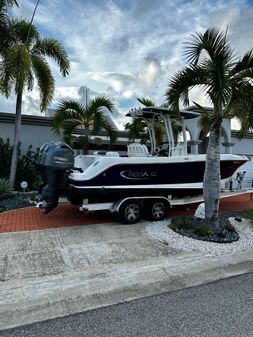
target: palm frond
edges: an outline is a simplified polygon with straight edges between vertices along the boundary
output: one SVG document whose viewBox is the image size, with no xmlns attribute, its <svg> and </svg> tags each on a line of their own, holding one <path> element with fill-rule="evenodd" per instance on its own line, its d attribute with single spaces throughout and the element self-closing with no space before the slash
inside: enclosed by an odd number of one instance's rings
<svg viewBox="0 0 253 337">
<path fill-rule="evenodd" d="M 135 141 L 136 138 L 140 137 L 141 133 L 143 133 L 144 132 L 146 127 L 147 127 L 147 122 L 142 119 L 137 117 L 133 119 L 131 123 L 127 123 L 125 126 L 125 130 L 129 130 L 128 137 L 130 141 Z"/>
<path fill-rule="evenodd" d="M 253 79 L 253 67 L 251 68 L 245 69 L 240 71 L 233 75 L 232 80 L 235 82 L 239 82 L 243 80 L 247 80 L 248 82 L 250 79 L 251 83 Z"/>
<path fill-rule="evenodd" d="M 72 135 L 72 134 L 74 131 L 78 124 L 76 120 L 65 120 L 65 122 L 62 126 L 62 133 L 64 141 L 68 143 L 66 144 L 72 145 L 73 139 L 77 138 Z"/>
<path fill-rule="evenodd" d="M 231 70 L 231 75 L 237 74 L 245 71 L 246 70 L 253 69 L 253 49 L 252 49 L 246 53 L 234 66 Z"/>
<path fill-rule="evenodd" d="M 18 6 L 18 1 L 14 0 L 0 0 L 0 9 L 4 8 L 5 7 L 10 7 L 14 5 Z"/>
<path fill-rule="evenodd" d="M 227 40 L 227 34 L 220 31 L 216 28 L 213 27 L 206 30 L 204 34 L 197 33 L 193 35 L 190 41 L 186 44 L 185 53 L 184 53 L 186 57 L 188 62 L 195 64 L 199 62 L 201 52 L 205 50 L 213 62 L 217 62 L 219 60 L 227 61 L 231 59 L 233 52 Z"/>
<path fill-rule="evenodd" d="M 182 70 L 176 73 L 169 82 L 169 86 L 165 94 L 165 98 L 166 102 L 171 109 L 178 112 L 179 110 L 179 103 L 181 99 L 186 107 L 189 105 L 189 101 L 188 92 L 192 87 L 200 85 L 205 85 L 208 89 L 208 75 L 205 69 L 199 65 L 191 65 L 186 67 Z"/>
<path fill-rule="evenodd" d="M 15 90 L 16 94 L 19 94 L 23 92 L 24 87 L 26 83 L 29 78 L 31 64 L 31 60 L 27 46 L 23 44 L 18 44 L 20 45 L 14 45 L 8 48 L 8 49 L 5 54 L 5 59 L 6 65 L 11 75 L 15 80 Z"/>
<path fill-rule="evenodd" d="M 61 72 L 64 77 L 69 74 L 70 68 L 70 64 L 67 53 L 61 44 L 61 43 L 54 39 L 40 39 L 34 47 L 34 52 L 38 51 L 45 56 L 47 56 L 55 60 L 58 65 L 59 65 L 60 69 Z"/>
<path fill-rule="evenodd" d="M 117 139 L 118 135 L 117 130 L 114 129 L 111 124 L 104 119 L 103 119 L 101 123 L 101 125 L 102 129 L 106 130 L 108 134 L 110 142 L 110 146 L 112 146 L 115 142 Z"/>
<path fill-rule="evenodd" d="M 72 121 L 77 125 L 75 126 L 82 125 L 83 125 L 84 121 L 85 109 L 82 105 L 77 102 L 73 100 L 66 99 L 62 99 L 64 100 L 61 100 L 52 121 L 52 131 L 58 134 L 61 134 L 61 130 L 64 126 L 64 124 L 69 122 Z"/>
<path fill-rule="evenodd" d="M 32 72 L 33 71 L 29 71 L 28 75 L 27 76 L 27 87 L 28 91 L 32 91 L 33 90 L 34 82 L 34 78 Z"/>
<path fill-rule="evenodd" d="M 23 19 L 19 19 L 15 18 L 16 19 L 12 19 L 10 23 L 9 28 L 11 31 L 10 38 L 13 39 L 13 42 L 18 43 L 28 44 L 29 45 L 34 42 L 39 38 L 39 34 L 37 28 L 33 25 L 27 20 Z M 28 32 L 29 34 L 29 39 L 27 42 Z M 29 32 L 30 29 L 30 34 Z"/>
<path fill-rule="evenodd" d="M 208 75 L 208 93 L 209 97 L 213 103 L 220 102 L 224 107 L 229 101 L 231 96 L 232 90 L 230 79 L 228 75 L 229 71 L 229 65 L 225 63 L 221 60 L 217 60 L 215 63 L 210 60 L 206 60 L 202 63 Z"/>
<path fill-rule="evenodd" d="M 86 110 L 90 112 L 90 114 L 94 114 L 97 112 L 102 112 L 103 108 L 107 108 L 112 114 L 114 106 L 114 105 L 112 101 L 108 98 L 105 96 L 98 96 L 90 101 L 87 106 L 86 109 Z"/>
<path fill-rule="evenodd" d="M 0 61 L 0 93 L 1 93 L 7 97 L 5 98 L 8 98 L 11 92 L 11 89 L 14 82 L 15 84 L 15 80 L 11 73 L 11 72 L 5 61 L 5 59 L 3 59 L 1 63 Z"/>
<path fill-rule="evenodd" d="M 238 118 L 241 124 L 241 129 L 237 137 L 242 138 L 248 130 L 253 130 L 253 86 L 247 82 L 241 82 L 239 86 L 236 89 L 230 103 L 227 108 L 227 112 L 232 116 Z"/>
<path fill-rule="evenodd" d="M 45 110 L 47 107 L 51 102 L 52 101 L 54 92 L 55 84 L 54 78 L 51 71 L 49 66 L 46 60 L 42 57 L 37 56 L 33 55 L 32 58 L 32 64 L 33 72 L 35 73 L 40 91 L 40 105 L 41 111 Z"/>
<path fill-rule="evenodd" d="M 151 106 L 155 106 L 155 102 L 153 100 L 146 98 L 142 97 L 144 98 L 137 98 L 137 101 L 143 105 L 147 107 Z"/>
<path fill-rule="evenodd" d="M 99 132 L 103 127 L 103 126 L 105 119 L 103 115 L 102 111 L 97 111 L 93 113 L 90 116 L 90 121 L 92 122 L 93 126 L 93 133 L 95 134 Z"/>
<path fill-rule="evenodd" d="M 185 49 L 184 54 L 186 58 L 187 62 L 197 64 L 199 60 L 200 55 L 203 49 L 203 35 L 199 33 L 194 34 L 196 35 L 191 35 L 191 39 L 187 42 L 185 42 Z"/>
</svg>

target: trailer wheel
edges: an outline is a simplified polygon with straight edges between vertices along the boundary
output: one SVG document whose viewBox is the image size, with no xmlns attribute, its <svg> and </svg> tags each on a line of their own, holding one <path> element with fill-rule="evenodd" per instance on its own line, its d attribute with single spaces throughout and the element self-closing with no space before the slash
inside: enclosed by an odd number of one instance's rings
<svg viewBox="0 0 253 337">
<path fill-rule="evenodd" d="M 127 224 L 134 224 L 138 222 L 142 219 L 144 211 L 143 203 L 141 201 L 135 200 L 131 199 L 133 200 L 128 200 L 124 201 L 120 207 L 118 212 L 122 223 Z"/>
<path fill-rule="evenodd" d="M 168 202 L 167 201 L 162 199 L 157 199 L 159 200 L 154 200 L 149 203 L 148 206 L 148 214 L 150 219 L 154 221 L 160 221 L 166 218 L 169 208 L 170 207 Z"/>
</svg>

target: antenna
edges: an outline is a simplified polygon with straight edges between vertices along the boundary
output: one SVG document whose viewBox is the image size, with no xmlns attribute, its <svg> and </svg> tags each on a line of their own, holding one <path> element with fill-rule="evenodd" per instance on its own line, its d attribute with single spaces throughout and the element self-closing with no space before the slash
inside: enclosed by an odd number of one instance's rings
<svg viewBox="0 0 253 337">
<path fill-rule="evenodd" d="M 34 9 L 30 23 L 30 24 L 27 36 L 27 44 L 28 46 L 28 41 L 30 36 L 31 28 L 33 21 L 37 8 L 40 1 L 41 0 L 37 0 L 37 2 Z"/>
</svg>

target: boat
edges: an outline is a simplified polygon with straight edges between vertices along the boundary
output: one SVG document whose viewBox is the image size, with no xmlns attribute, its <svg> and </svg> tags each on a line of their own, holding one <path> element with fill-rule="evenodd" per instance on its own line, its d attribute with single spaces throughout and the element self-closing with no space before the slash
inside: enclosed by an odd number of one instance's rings
<svg viewBox="0 0 253 337">
<path fill-rule="evenodd" d="M 47 203 L 46 214 L 58 205 L 58 200 L 61 193 L 65 193 L 70 201 L 74 204 L 81 205 L 85 199 L 85 204 L 101 204 L 116 203 L 133 198 L 137 200 L 152 199 L 169 200 L 173 198 L 191 197 L 203 193 L 203 180 L 205 168 L 206 154 L 187 154 L 187 138 L 185 124 L 186 119 L 195 118 L 200 115 L 194 112 L 182 111 L 180 117 L 172 115 L 168 108 L 154 107 L 146 107 L 141 109 L 130 111 L 131 116 L 135 118 L 141 118 L 146 121 L 149 143 L 143 145 L 139 142 L 127 145 L 127 154 L 123 157 L 117 152 L 108 151 L 105 155 L 94 154 L 74 156 L 74 153 L 70 146 L 62 142 L 53 142 L 44 144 L 41 148 L 39 154 L 38 165 L 43 181 L 41 192 L 42 197 Z M 240 156 L 232 154 L 221 154 L 220 169 L 222 183 L 226 182 L 240 166 L 249 159 L 245 156 Z M 154 125 L 158 120 L 164 127 L 164 138 L 162 144 L 156 145 Z M 180 128 L 180 132 L 175 136 L 172 123 L 176 120 Z"/>
</svg>

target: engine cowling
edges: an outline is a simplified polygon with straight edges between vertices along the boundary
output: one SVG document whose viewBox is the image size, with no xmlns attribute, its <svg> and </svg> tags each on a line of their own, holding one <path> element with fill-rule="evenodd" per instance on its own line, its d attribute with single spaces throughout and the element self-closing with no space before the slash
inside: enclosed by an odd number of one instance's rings
<svg viewBox="0 0 253 337">
<path fill-rule="evenodd" d="M 40 188 L 41 198 L 46 201 L 47 205 L 44 213 L 47 214 L 53 209 L 58 206 L 59 197 L 61 192 L 63 178 L 66 171 L 74 167 L 74 153 L 70 146 L 63 142 L 57 141 L 43 144 L 40 149 L 38 158 L 37 162 L 38 168 L 42 177 L 43 183 Z"/>
</svg>

